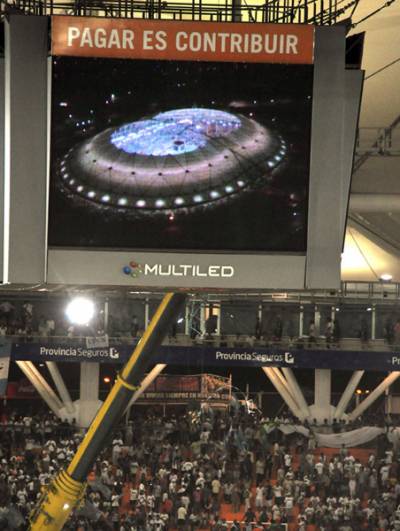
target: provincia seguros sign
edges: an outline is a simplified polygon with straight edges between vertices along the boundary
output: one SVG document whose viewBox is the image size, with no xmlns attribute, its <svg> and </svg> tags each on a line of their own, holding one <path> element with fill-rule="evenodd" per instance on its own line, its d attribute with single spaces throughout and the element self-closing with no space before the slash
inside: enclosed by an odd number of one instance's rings
<svg viewBox="0 0 400 531">
<path fill-rule="evenodd" d="M 126 360 L 121 358 L 121 354 L 118 349 L 114 347 L 98 348 L 90 348 L 70 346 L 43 346 L 39 346 L 39 358 L 53 359 L 55 360 L 60 358 L 64 359 L 66 358 L 72 361 L 85 361 L 90 360 L 97 361 L 106 360 L 118 362 Z"/>
<path fill-rule="evenodd" d="M 325 369 L 389 371 L 398 371 L 400 366 L 400 352 L 356 351 L 296 349 L 291 350 L 272 348 L 239 348 L 200 346 L 165 345 L 156 351 L 151 363 L 164 363 L 168 365 L 181 365 L 201 368 L 205 366 L 238 367 L 286 367 L 308 369 L 320 368 Z M 97 347 L 89 348 L 72 339 L 69 343 L 62 344 L 24 343 L 13 343 L 11 347 L 11 360 L 71 362 L 79 363 L 84 361 L 93 362 L 124 364 L 130 357 L 135 347 L 135 342 L 128 344 L 117 344 L 106 347 Z"/>
</svg>

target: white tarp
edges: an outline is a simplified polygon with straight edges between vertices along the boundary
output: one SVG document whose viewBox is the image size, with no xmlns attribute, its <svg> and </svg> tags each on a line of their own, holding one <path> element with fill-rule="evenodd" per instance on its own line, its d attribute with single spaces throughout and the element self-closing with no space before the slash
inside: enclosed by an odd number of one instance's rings
<svg viewBox="0 0 400 531">
<path fill-rule="evenodd" d="M 384 428 L 376 427 L 363 427 L 357 429 L 345 432 L 339 433 L 323 434 L 314 432 L 318 447 L 319 446 L 334 448 L 340 448 L 343 444 L 347 447 L 355 447 L 371 441 L 386 431 Z"/>
<path fill-rule="evenodd" d="M 266 433 L 271 433 L 274 429 L 278 429 L 286 435 L 298 433 L 308 438 L 311 436 L 315 437 L 317 446 L 321 447 L 336 448 L 341 448 L 343 444 L 347 447 L 354 447 L 362 445 L 371 441 L 388 430 L 377 426 L 363 427 L 345 432 L 337 433 L 320 433 L 316 430 L 311 428 L 309 429 L 301 425 L 295 425 L 287 423 L 271 423 L 263 425 Z M 392 443 L 400 446 L 400 428 L 393 428 L 387 432 L 388 440 Z"/>
</svg>

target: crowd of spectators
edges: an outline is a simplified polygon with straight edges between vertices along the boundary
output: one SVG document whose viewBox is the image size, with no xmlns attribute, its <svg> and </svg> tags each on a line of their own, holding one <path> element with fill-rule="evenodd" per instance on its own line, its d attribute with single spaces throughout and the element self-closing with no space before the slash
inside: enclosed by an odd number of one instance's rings
<svg viewBox="0 0 400 531">
<path fill-rule="evenodd" d="M 397 454 L 385 439 L 379 440 L 370 451 L 368 459 L 361 460 L 357 452 L 343 448 L 335 453 L 315 449 L 315 439 L 307 439 L 298 434 L 287 437 L 278 430 L 270 431 L 265 429 L 267 421 L 257 413 L 251 414 L 243 408 L 223 413 L 207 407 L 200 410 L 165 417 L 149 412 L 120 427 L 97 460 L 90 476 L 85 505 L 78 510 L 69 521 L 65 529 L 77 531 L 106 530 L 126 531 L 180 529 L 184 530 L 209 529 L 217 531 L 228 529 L 285 529 L 281 524 L 288 524 L 289 529 L 332 531 L 363 530 L 400 530 L 400 468 Z M 48 415 L 20 416 L 11 414 L 3 418 L 0 440 L 0 530 L 27 529 L 29 515 L 54 474 L 68 463 L 83 436 L 75 425 L 56 421 Z"/>
</svg>

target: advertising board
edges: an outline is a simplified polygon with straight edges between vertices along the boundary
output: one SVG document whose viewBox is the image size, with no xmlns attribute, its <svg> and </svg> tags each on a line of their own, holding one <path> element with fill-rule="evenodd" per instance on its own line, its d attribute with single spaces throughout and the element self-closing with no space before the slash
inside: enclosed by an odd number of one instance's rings
<svg viewBox="0 0 400 531">
<path fill-rule="evenodd" d="M 376 351 L 352 351 L 328 349 L 306 349 L 294 348 L 286 349 L 271 347 L 259 347 L 237 348 L 201 346 L 162 346 L 154 356 L 154 363 L 158 363 L 170 365 L 179 365 L 202 368 L 215 366 L 228 368 L 232 366 L 241 367 L 288 367 L 294 369 L 326 369 L 349 370 L 394 371 L 400 370 L 400 352 Z M 66 362 L 80 362 L 84 361 L 93 362 L 123 364 L 127 361 L 132 352 L 132 345 L 114 345 L 107 347 L 90 349 L 72 344 L 13 343 L 11 351 L 11 359 L 43 362 L 47 361 Z"/>
<path fill-rule="evenodd" d="M 51 18 L 52 57 L 48 58 L 48 18 L 11 15 L 5 22 L 5 188 L 4 283 L 109 286 L 123 286 L 141 289 L 244 290 L 338 289 L 340 282 L 340 264 L 363 74 L 345 69 L 345 26 L 317 27 L 306 25 L 182 22 L 155 20 L 120 20 L 62 16 Z"/>
<path fill-rule="evenodd" d="M 235 252 L 306 252 L 313 67 L 313 27 L 303 26 L 230 24 L 117 21 L 55 17 L 53 21 L 51 164 L 49 246 L 53 248 L 129 249 L 162 251 Z M 232 269 L 188 275 L 180 266 L 172 276 L 232 276 Z M 157 264 L 148 267 L 153 274 Z"/>
</svg>

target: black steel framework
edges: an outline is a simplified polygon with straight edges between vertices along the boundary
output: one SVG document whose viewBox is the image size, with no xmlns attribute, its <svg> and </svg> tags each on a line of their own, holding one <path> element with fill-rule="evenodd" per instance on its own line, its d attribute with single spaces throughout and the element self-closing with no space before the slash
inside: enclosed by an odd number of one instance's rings
<svg viewBox="0 0 400 531">
<path fill-rule="evenodd" d="M 63 0 L 16 0 L 0 2 L 2 14 L 19 12 L 23 14 L 40 15 L 58 15 L 95 16 L 115 18 L 141 18 L 152 19 L 197 20 L 223 22 L 242 21 L 258 23 L 292 23 L 326 25 L 332 25 L 349 18 L 359 0 L 267 0 L 252 4 L 248 4 L 245 0 L 226 0 L 219 3 L 196 0 L 179 2 L 166 0 L 145 0 L 141 1 L 123 0 L 77 0 L 73 1 Z"/>
</svg>

